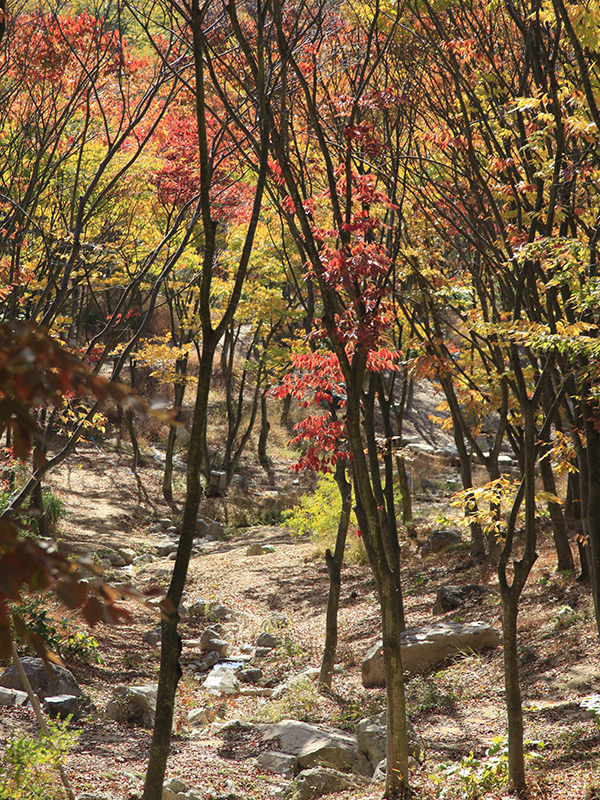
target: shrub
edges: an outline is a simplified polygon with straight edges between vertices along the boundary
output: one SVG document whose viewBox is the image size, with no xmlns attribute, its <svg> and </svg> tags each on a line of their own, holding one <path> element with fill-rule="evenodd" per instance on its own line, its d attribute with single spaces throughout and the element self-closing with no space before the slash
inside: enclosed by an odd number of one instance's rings
<svg viewBox="0 0 600 800">
<path fill-rule="evenodd" d="M 68 721 L 62 722 L 48 720 L 51 735 L 47 736 L 41 732 L 35 737 L 25 735 L 12 738 L 7 744 L 0 769 L 0 800 L 56 800 L 62 799 L 65 791 L 59 781 L 57 769 L 64 755 L 68 753 L 78 738 L 79 732 L 67 730 Z"/>
<path fill-rule="evenodd" d="M 294 536 L 309 536 L 315 547 L 315 556 L 323 556 L 327 548 L 334 549 L 342 506 L 342 500 L 334 477 L 329 474 L 320 475 L 314 494 L 303 497 L 299 505 L 295 506 L 286 516 L 285 524 Z M 352 512 L 346 546 L 345 558 L 348 562 L 365 564 L 367 560 L 363 544 L 360 537 L 355 534 L 357 527 L 356 518 Z"/>
</svg>

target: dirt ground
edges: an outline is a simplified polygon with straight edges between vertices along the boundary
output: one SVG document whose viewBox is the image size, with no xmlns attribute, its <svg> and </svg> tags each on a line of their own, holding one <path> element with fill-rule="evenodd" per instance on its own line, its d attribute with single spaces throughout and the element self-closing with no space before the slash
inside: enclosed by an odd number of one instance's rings
<svg viewBox="0 0 600 800">
<path fill-rule="evenodd" d="M 579 708 L 580 699 L 600 689 L 600 660 L 589 590 L 572 576 L 557 575 L 550 533 L 542 531 L 538 559 L 526 588 L 519 619 L 522 685 L 526 735 L 532 743 L 529 767 L 530 797 L 572 800 L 600 798 L 600 733 L 592 715 Z M 352 730 L 359 719 L 385 708 L 384 690 L 362 688 L 359 665 L 365 652 L 379 637 L 379 618 L 374 586 L 367 567 L 348 565 L 343 572 L 338 666 L 330 695 L 309 691 L 291 698 L 285 708 L 264 697 L 221 698 L 223 718 L 193 734 L 187 725 L 187 713 L 207 700 L 193 667 L 194 653 L 185 647 L 168 776 L 180 778 L 207 795 L 233 790 L 248 800 L 268 799 L 285 781 L 258 768 L 254 759 L 262 746 L 254 734 L 215 736 L 221 722 L 236 718 L 269 720 L 281 714 Z M 290 675 L 320 664 L 328 581 L 324 561 L 313 558 L 313 544 L 293 537 L 281 525 L 255 525 L 231 530 L 228 537 L 192 559 L 186 591 L 186 606 L 201 600 L 216 600 L 236 611 L 235 620 L 224 623 L 225 637 L 237 646 L 253 643 L 259 631 L 276 629 L 284 641 L 275 656 L 261 664 L 268 685 L 275 686 Z M 158 626 L 157 610 L 131 604 L 131 624 L 93 629 L 104 664 L 74 658 L 67 663 L 90 699 L 85 715 L 76 725 L 82 732 L 65 765 L 74 790 L 124 800 L 141 791 L 149 750 L 150 730 L 105 720 L 102 713 L 114 686 L 157 681 L 160 649 L 142 641 L 142 634 Z M 434 798 L 444 789 L 449 797 L 467 798 L 470 790 L 440 770 L 440 764 L 456 764 L 471 753 L 480 760 L 496 737 L 507 735 L 501 647 L 478 654 L 463 654 L 406 683 L 410 717 L 423 744 L 425 759 L 410 776 L 419 798 Z M 134 475 L 129 454 L 89 441 L 78 446 L 76 454 L 52 474 L 49 483 L 67 507 L 60 525 L 60 539 L 83 554 L 126 545 L 140 554 L 151 551 L 159 534 L 149 532 L 154 521 L 175 512 L 161 500 L 159 465 L 150 458 Z M 406 540 L 404 587 L 407 622 L 412 626 L 430 623 L 436 591 L 441 584 L 485 584 L 492 590 L 486 600 L 442 618 L 467 622 L 482 619 L 501 630 L 501 612 L 494 571 L 472 560 L 464 547 L 445 555 L 422 558 L 418 550 L 432 528 L 450 513 L 447 496 L 422 496 L 416 500 L 416 537 Z M 169 558 L 128 569 L 107 571 L 108 580 L 130 579 L 140 590 L 168 585 Z M 28 709 L 0 707 L 0 741 L 37 727 Z M 280 502 L 257 472 L 246 502 L 267 506 Z M 210 617 L 184 617 L 182 632 L 184 641 L 199 638 Z M 305 489 L 282 463 L 276 482 L 299 496 Z M 363 784 L 337 798 L 380 798 L 382 787 Z M 474 784 L 481 797 L 505 798 L 506 790 L 481 778 Z M 203 511 L 214 518 L 227 516 L 226 500 L 205 500 Z M 272 543 L 275 551 L 255 558 L 245 555 L 249 543 Z M 569 605 L 574 612 L 567 625 L 556 623 L 558 610 Z M 56 621 L 65 615 L 48 602 Z"/>
</svg>

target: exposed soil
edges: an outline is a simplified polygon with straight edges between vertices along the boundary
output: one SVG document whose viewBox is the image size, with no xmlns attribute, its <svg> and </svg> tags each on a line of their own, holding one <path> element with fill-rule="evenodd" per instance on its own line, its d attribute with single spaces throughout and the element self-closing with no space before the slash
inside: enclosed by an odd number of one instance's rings
<svg viewBox="0 0 600 800">
<path fill-rule="evenodd" d="M 571 576 L 557 575 L 550 533 L 543 531 L 539 557 L 525 591 L 520 614 L 521 668 L 527 738 L 544 744 L 529 765 L 531 798 L 595 798 L 594 786 L 599 784 L 600 734 L 592 715 L 578 708 L 581 697 L 597 692 L 600 681 L 600 657 L 588 589 Z M 275 655 L 261 663 L 268 685 L 274 686 L 289 675 L 320 663 L 328 582 L 324 562 L 314 559 L 312 543 L 292 538 L 281 525 L 258 525 L 231 530 L 230 536 L 192 559 L 185 604 L 215 599 L 238 612 L 235 621 L 224 623 L 225 637 L 237 645 L 252 644 L 260 630 L 276 630 L 284 642 Z M 115 627 L 99 626 L 92 632 L 105 663 L 97 664 L 75 659 L 67 663 L 90 698 L 90 709 L 77 725 L 82 734 L 65 764 L 75 790 L 124 800 L 142 789 L 150 740 L 148 729 L 104 720 L 101 713 L 115 685 L 157 681 L 159 649 L 142 641 L 142 634 L 158 626 L 157 610 L 131 604 L 132 623 Z M 483 756 L 495 737 L 506 735 L 501 647 L 478 654 L 464 654 L 407 683 L 410 715 L 424 746 L 425 760 L 411 775 L 419 798 L 432 798 L 452 781 L 435 782 L 440 763 L 455 763 L 467 755 Z M 66 505 L 67 513 L 60 526 L 62 540 L 84 554 L 125 545 L 141 553 L 150 551 L 159 534 L 149 532 L 153 521 L 174 513 L 160 498 L 160 467 L 151 459 L 134 474 L 130 456 L 91 442 L 79 445 L 76 454 L 51 476 L 50 484 Z M 254 759 L 262 746 L 254 732 L 215 736 L 222 719 L 193 734 L 187 725 L 187 712 L 208 700 L 192 664 L 198 655 L 185 646 L 182 658 L 184 672 L 177 698 L 176 726 L 167 773 L 208 794 L 231 790 L 231 781 L 242 798 L 269 798 L 285 781 L 258 768 Z M 344 569 L 340 621 L 339 666 L 330 695 L 293 698 L 287 710 L 300 718 L 351 729 L 359 719 L 385 707 L 384 690 L 362 688 L 359 669 L 363 654 L 379 637 L 378 609 L 369 568 L 353 565 Z M 417 497 L 416 537 L 407 540 L 404 581 L 408 625 L 431 623 L 435 593 L 440 585 L 483 583 L 495 590 L 495 574 L 460 548 L 451 554 L 421 558 L 419 548 L 439 517 L 449 514 L 448 495 Z M 275 481 L 283 491 L 276 495 L 259 469 L 253 473 L 248 496 L 235 502 L 267 508 L 292 502 L 305 488 L 282 460 Z M 119 582 L 129 577 L 140 589 L 167 585 L 168 558 L 131 568 L 110 570 L 106 578 Z M 270 719 L 275 701 L 255 697 L 219 698 L 223 718 Z M 444 617 L 464 621 L 484 619 L 501 629 L 501 607 L 494 591 L 488 598 Z M 15 732 L 37 730 L 33 715 L 28 709 L 0 707 L 0 742 Z M 184 641 L 199 638 L 211 617 L 186 617 L 181 628 Z M 222 500 L 204 500 L 206 515 L 230 521 L 238 512 Z M 382 787 L 363 785 L 335 797 L 380 798 Z M 444 461 L 434 459 L 417 467 L 429 475 L 453 471 Z M 273 543 L 276 552 L 254 557 L 245 556 L 249 543 Z M 556 612 L 566 604 L 575 610 L 573 621 L 563 629 L 556 624 Z M 485 797 L 506 797 L 506 790 L 492 785 Z M 459 788 L 448 796 L 467 797 L 466 790 Z M 65 616 L 51 605 L 56 620 Z"/>
</svg>

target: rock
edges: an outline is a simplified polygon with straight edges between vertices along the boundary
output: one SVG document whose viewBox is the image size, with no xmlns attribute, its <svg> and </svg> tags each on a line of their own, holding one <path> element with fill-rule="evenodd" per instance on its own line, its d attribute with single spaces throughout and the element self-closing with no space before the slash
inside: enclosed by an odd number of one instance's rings
<svg viewBox="0 0 600 800">
<path fill-rule="evenodd" d="M 238 694 L 240 689 L 239 682 L 234 673 L 231 669 L 224 667 L 215 667 L 203 683 L 203 688 L 212 693 Z"/>
<path fill-rule="evenodd" d="M 428 627 L 407 629 L 401 636 L 403 670 L 410 675 L 418 674 L 454 654 L 471 650 L 478 651 L 488 647 L 496 647 L 501 641 L 499 632 L 486 623 L 482 621 L 466 624 L 448 622 L 438 623 Z M 385 686 L 385 676 L 382 651 L 382 642 L 378 642 L 368 651 L 362 664 L 362 680 L 364 686 Z"/>
<path fill-rule="evenodd" d="M 295 773 L 297 765 L 297 758 L 292 755 L 278 751 L 266 751 L 258 756 L 257 760 L 259 765 L 266 771 L 280 774 L 288 778 L 292 778 Z"/>
<path fill-rule="evenodd" d="M 77 718 L 79 711 L 79 705 L 78 698 L 73 695 L 61 694 L 62 695 L 49 696 L 44 699 L 44 707 L 50 717 L 64 719 L 70 716 Z"/>
<path fill-rule="evenodd" d="M 222 736 L 226 736 L 230 733 L 244 732 L 251 731 L 254 726 L 249 722 L 245 720 L 235 718 L 223 724 L 218 730 L 215 735 Z"/>
<path fill-rule="evenodd" d="M 8 689 L 0 686 L 0 706 L 5 705 L 17 705 L 21 706 L 26 704 L 28 701 L 28 697 L 26 693 L 15 689 Z"/>
<path fill-rule="evenodd" d="M 176 778 L 173 778 L 163 784 L 162 800 L 187 800 L 189 788 L 188 785 Z"/>
<path fill-rule="evenodd" d="M 159 522 L 150 526 L 149 531 L 149 532 L 153 533 L 157 533 L 161 531 L 162 530 L 162 526 Z"/>
<path fill-rule="evenodd" d="M 264 741 L 276 741 L 280 743 L 282 751 L 297 757 L 299 768 L 308 768 L 321 763 L 326 763 L 343 770 L 351 770 L 358 761 L 358 752 L 357 741 L 355 737 L 338 730 L 325 730 L 313 725 L 292 720 L 284 720 L 274 724 L 264 724 L 258 726 Z"/>
<path fill-rule="evenodd" d="M 222 629 L 220 625 L 205 629 L 201 637 L 200 642 L 201 649 L 210 652 L 216 652 L 221 658 L 225 658 L 230 644 L 225 640 L 221 638 L 221 633 Z"/>
<path fill-rule="evenodd" d="M 257 647 L 254 652 L 254 659 L 262 659 L 273 654 L 273 648 L 269 647 Z"/>
<path fill-rule="evenodd" d="M 206 615 L 209 607 L 209 601 L 202 598 L 190 605 L 188 613 L 192 616 Z"/>
<path fill-rule="evenodd" d="M 117 551 L 123 559 L 126 565 L 132 565 L 133 561 L 136 556 L 135 550 L 125 547 L 120 547 Z"/>
<path fill-rule="evenodd" d="M 248 669 L 243 669 L 236 672 L 236 675 L 239 680 L 245 683 L 255 684 L 265 676 L 262 670 L 258 668 L 246 668 Z"/>
<path fill-rule="evenodd" d="M 268 648 L 272 649 L 278 647 L 281 643 L 281 639 L 267 632 L 263 632 L 257 637 L 256 642 L 256 646 L 263 648 Z"/>
<path fill-rule="evenodd" d="M 154 646 L 158 646 L 161 642 L 161 628 L 157 628 L 150 631 L 145 632 L 142 636 L 142 640 L 147 643 Z"/>
<path fill-rule="evenodd" d="M 357 726 L 357 739 L 359 755 L 359 768 L 361 773 L 369 776 L 373 775 L 377 767 L 386 757 L 387 726 L 386 721 L 386 711 L 377 715 L 360 720 Z M 418 763 L 423 757 L 421 745 L 412 724 L 407 720 L 407 733 L 409 753 Z"/>
<path fill-rule="evenodd" d="M 383 758 L 377 766 L 372 777 L 372 783 L 378 783 L 386 781 L 387 763 L 387 758 Z M 415 769 L 418 767 L 418 763 L 415 758 L 409 755 L 408 761 L 408 765 L 410 769 Z"/>
<path fill-rule="evenodd" d="M 198 728 L 207 726 L 215 717 L 216 713 L 213 707 L 209 706 L 205 706 L 200 708 L 192 709 L 188 714 L 188 722 L 191 727 Z"/>
<path fill-rule="evenodd" d="M 249 546 L 246 551 L 246 556 L 258 556 L 263 555 L 264 551 L 263 550 L 263 544 L 256 543 Z"/>
<path fill-rule="evenodd" d="M 122 685 L 115 688 L 111 699 L 107 705 L 105 713 L 108 718 L 118 722 L 125 722 L 140 723 L 147 727 L 153 727 L 154 717 L 158 684 L 148 684 L 139 686 L 130 686 Z"/>
<path fill-rule="evenodd" d="M 235 612 L 231 609 L 217 602 L 209 603 L 209 613 L 213 616 L 222 621 L 227 621 L 232 620 L 235 616 Z"/>
<path fill-rule="evenodd" d="M 112 800 L 111 796 L 104 794 L 100 794 L 90 793 L 84 792 L 76 796 L 76 800 Z"/>
<path fill-rule="evenodd" d="M 296 780 L 297 793 L 300 800 L 312 800 L 327 794 L 346 790 L 354 786 L 353 781 L 346 775 L 334 769 L 319 766 L 305 770 L 300 774 Z"/>
<path fill-rule="evenodd" d="M 212 668 L 219 660 L 219 654 L 215 652 L 209 652 L 203 661 L 200 666 L 200 671 L 206 671 Z"/>
<path fill-rule="evenodd" d="M 445 528 L 433 530 L 421 549 L 421 556 L 426 556 L 445 551 L 462 543 L 462 537 L 460 531 L 454 528 Z"/>
<path fill-rule="evenodd" d="M 150 553 L 144 553 L 135 557 L 133 560 L 133 565 L 138 565 L 155 562 L 158 558 L 156 556 Z"/>
<path fill-rule="evenodd" d="M 164 540 L 156 545 L 156 551 L 159 556 L 165 557 L 177 551 L 177 544 L 170 540 Z"/>
<path fill-rule="evenodd" d="M 479 602 L 492 592 L 488 587 L 477 585 L 455 586 L 446 585 L 438 589 L 432 612 L 434 614 L 443 614 L 454 610 L 458 608 L 466 602 Z"/>
<path fill-rule="evenodd" d="M 205 536 L 207 539 L 218 540 L 223 540 L 226 536 L 225 530 L 219 522 L 215 521 L 211 521 L 207 528 L 205 532 Z"/>
<path fill-rule="evenodd" d="M 66 668 L 56 665 L 49 665 L 47 671 L 41 658 L 23 657 L 21 662 L 34 692 L 43 698 L 60 694 L 73 695 L 77 697 L 82 697 L 82 690 L 71 672 Z M 24 687 L 18 674 L 16 666 L 11 666 L 0 677 L 0 685 L 6 688 L 24 691 Z"/>
</svg>

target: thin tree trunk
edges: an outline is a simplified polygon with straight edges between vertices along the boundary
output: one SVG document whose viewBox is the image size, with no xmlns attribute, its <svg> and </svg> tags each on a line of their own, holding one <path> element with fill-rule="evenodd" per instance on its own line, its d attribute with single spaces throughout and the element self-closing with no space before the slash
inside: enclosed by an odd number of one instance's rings
<svg viewBox="0 0 600 800">
<path fill-rule="evenodd" d="M 327 548 L 326 555 L 326 561 L 330 581 L 326 615 L 326 636 L 319 678 L 319 684 L 331 688 L 333 671 L 338 639 L 338 615 L 341 586 L 341 571 L 351 511 L 352 501 L 351 485 L 346 478 L 346 463 L 340 460 L 336 464 L 335 478 L 342 500 L 342 506 L 338 528 L 334 554 Z"/>
<path fill-rule="evenodd" d="M 268 419 L 268 412 L 266 391 L 263 391 L 261 398 L 261 425 L 258 443 L 258 448 L 257 452 L 260 465 L 267 473 L 270 485 L 275 485 L 275 475 L 269 458 L 267 454 L 267 444 L 270 427 L 270 423 Z"/>
<path fill-rule="evenodd" d="M 574 567 L 573 555 L 570 547 L 567 529 L 564 516 L 560 505 L 556 502 L 548 501 L 547 508 L 551 518 L 554 542 L 557 555 L 557 571 L 572 572 Z M 543 454 L 539 462 L 544 489 L 544 491 L 556 496 L 556 485 L 552 468 L 549 458 Z"/>
<path fill-rule="evenodd" d="M 170 426 L 167 442 L 165 457 L 165 463 L 162 488 L 164 499 L 170 502 L 173 498 L 172 487 L 173 460 L 175 445 L 177 437 L 177 428 L 174 426 Z M 185 382 L 183 381 L 174 383 L 174 399 L 176 408 L 181 408 L 185 394 Z M 185 376 L 187 369 L 187 357 L 180 367 L 180 360 L 177 361 L 176 370 L 177 374 Z"/>
</svg>

